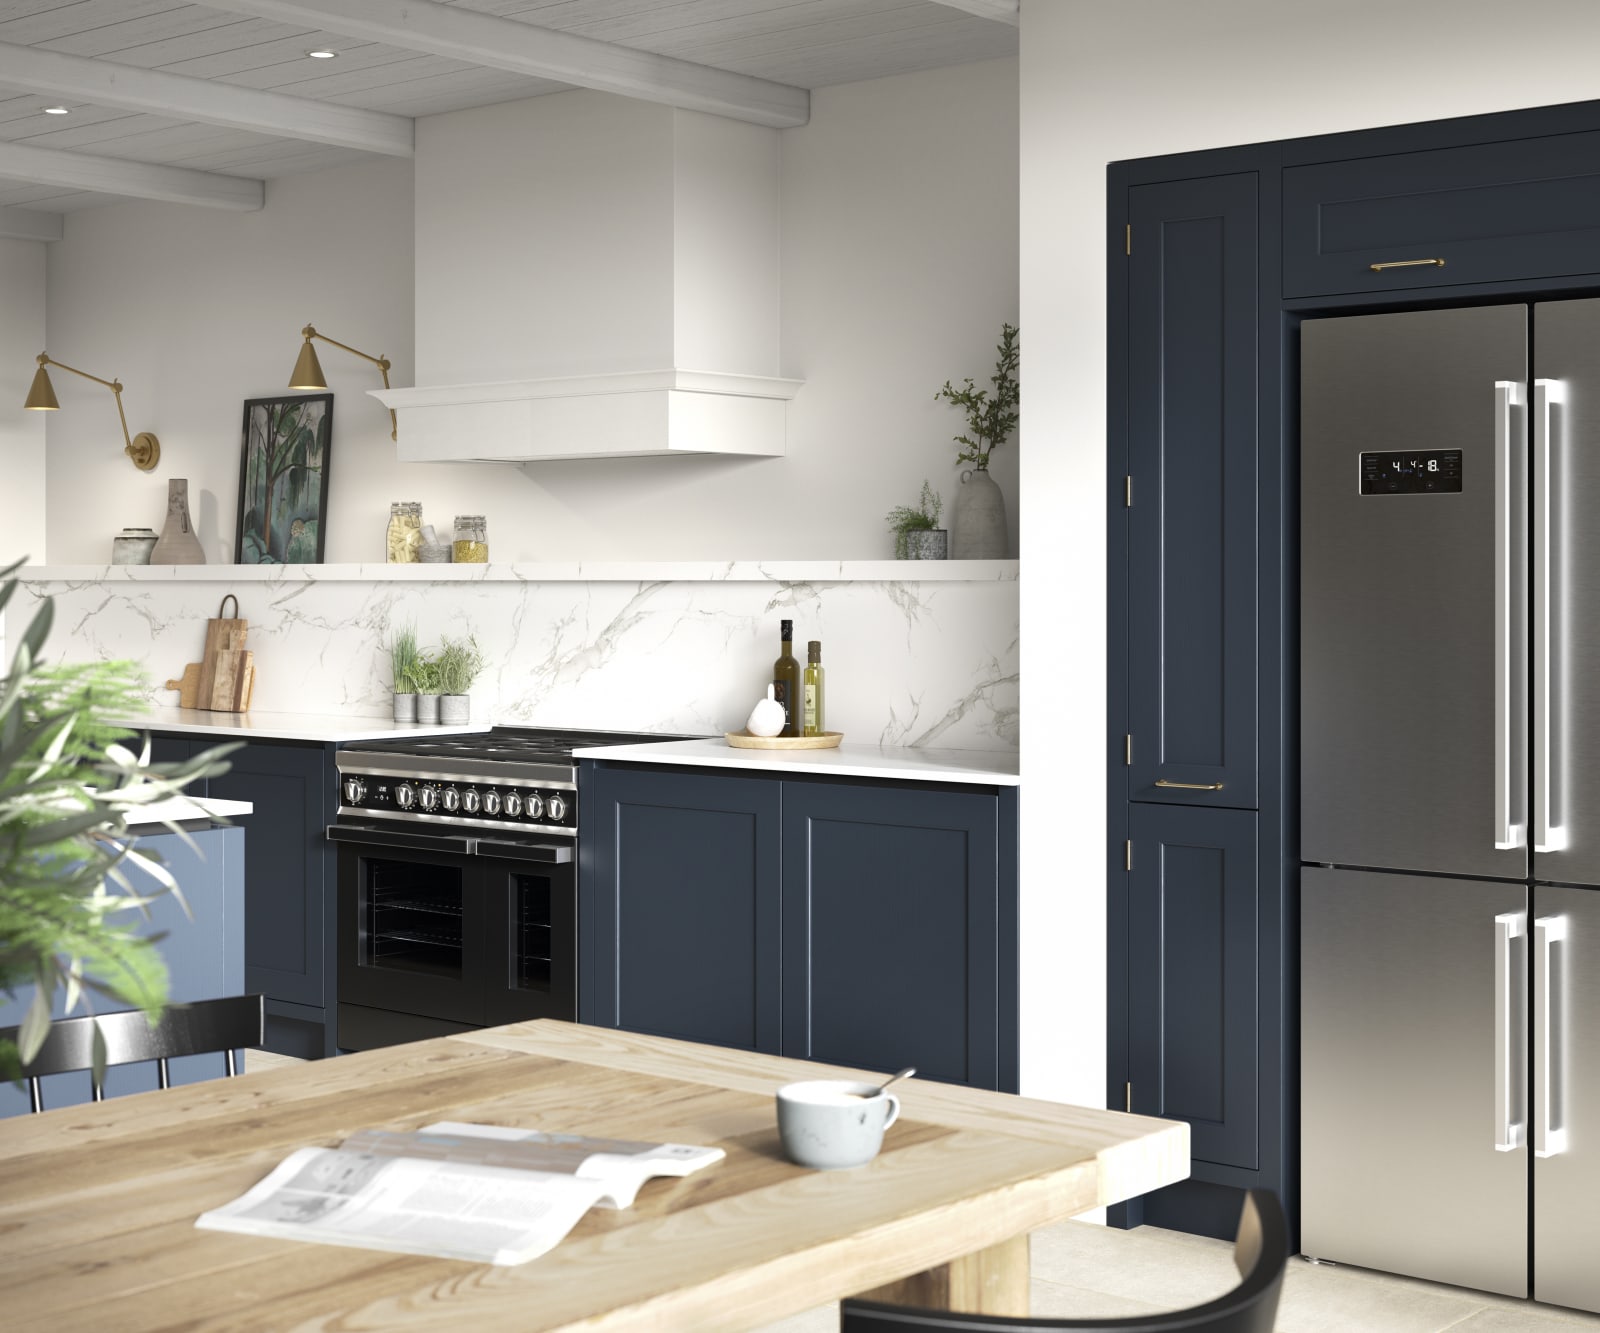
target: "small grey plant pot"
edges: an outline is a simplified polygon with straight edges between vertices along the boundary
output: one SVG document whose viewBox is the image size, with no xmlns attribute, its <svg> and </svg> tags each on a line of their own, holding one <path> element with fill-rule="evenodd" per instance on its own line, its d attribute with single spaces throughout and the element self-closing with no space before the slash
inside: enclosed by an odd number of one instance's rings
<svg viewBox="0 0 1600 1333">
<path fill-rule="evenodd" d="M 470 709 L 470 695 L 438 695 L 438 719 L 441 724 L 451 724 L 456 725 L 465 724 L 469 721 Z"/>
<path fill-rule="evenodd" d="M 948 542 L 948 531 L 943 529 L 909 530 L 904 535 L 905 540 L 906 558 L 912 560 L 943 560 L 947 558 Z"/>
<path fill-rule="evenodd" d="M 440 696 L 436 694 L 418 694 L 415 719 L 418 723 L 435 724 L 439 723 L 440 703 Z"/>
<path fill-rule="evenodd" d="M 397 692 L 392 695 L 393 705 L 393 719 L 395 723 L 412 723 L 417 720 L 418 698 L 417 693 L 403 693 Z"/>
</svg>

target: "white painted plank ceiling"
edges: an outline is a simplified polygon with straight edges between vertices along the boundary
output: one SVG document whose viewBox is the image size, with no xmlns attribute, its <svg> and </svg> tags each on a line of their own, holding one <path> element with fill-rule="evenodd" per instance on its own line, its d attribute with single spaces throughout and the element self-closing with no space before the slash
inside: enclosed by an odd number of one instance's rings
<svg viewBox="0 0 1600 1333">
<path fill-rule="evenodd" d="M 300 99 L 313 121 L 321 103 L 411 118 L 559 91 L 573 85 L 427 52 L 427 43 L 395 28 L 382 29 L 389 42 L 339 35 L 340 18 L 387 12 L 383 0 L 318 0 L 310 6 L 331 29 L 252 16 L 253 0 L 220 0 L 210 6 L 170 0 L 0 0 L 0 42 Z M 411 0 L 411 7 L 453 8 L 804 90 L 1016 54 L 1019 29 L 1013 0 Z M 262 180 L 371 158 L 336 136 L 330 143 L 260 132 L 127 106 L 112 106 L 0 84 L 0 142 Z M 0 206 L 57 213 L 108 202 L 123 196 L 0 176 Z M 306 52 L 321 47 L 340 53 L 333 60 L 311 60 Z M 197 102 L 213 95 L 203 89 L 182 103 L 195 115 Z M 43 114 L 53 104 L 70 108 L 64 117 Z M 28 62 L 19 52 L 14 70 Z"/>
</svg>

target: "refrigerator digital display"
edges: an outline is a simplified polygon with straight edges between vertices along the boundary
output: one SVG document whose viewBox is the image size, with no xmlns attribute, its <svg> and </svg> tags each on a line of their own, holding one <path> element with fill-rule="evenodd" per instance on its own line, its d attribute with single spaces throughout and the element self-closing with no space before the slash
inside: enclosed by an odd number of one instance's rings
<svg viewBox="0 0 1600 1333">
<path fill-rule="evenodd" d="M 1365 495 L 1436 493 L 1458 493 L 1462 491 L 1462 450 L 1366 452 L 1360 453 L 1360 494 Z"/>
</svg>

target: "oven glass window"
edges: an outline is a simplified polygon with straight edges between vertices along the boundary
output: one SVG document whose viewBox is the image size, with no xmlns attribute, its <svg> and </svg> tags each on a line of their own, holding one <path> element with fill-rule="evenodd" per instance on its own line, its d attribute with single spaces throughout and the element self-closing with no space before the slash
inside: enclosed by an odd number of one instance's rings
<svg viewBox="0 0 1600 1333">
<path fill-rule="evenodd" d="M 361 905 L 360 966 L 414 972 L 457 979 L 463 976 L 463 873 L 457 868 L 370 858 L 365 860 Z"/>
<path fill-rule="evenodd" d="M 518 989 L 548 992 L 551 984 L 552 924 L 551 919 L 551 882 L 547 877 L 514 873 L 511 877 L 514 915 L 512 975 Z"/>
</svg>

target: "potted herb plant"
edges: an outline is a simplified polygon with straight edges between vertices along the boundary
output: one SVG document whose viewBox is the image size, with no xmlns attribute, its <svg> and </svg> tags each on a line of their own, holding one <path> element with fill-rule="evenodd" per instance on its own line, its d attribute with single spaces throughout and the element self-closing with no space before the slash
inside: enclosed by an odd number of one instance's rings
<svg viewBox="0 0 1600 1333">
<path fill-rule="evenodd" d="M 142 676 L 133 662 L 104 662 L 43 666 L 40 651 L 52 623 L 53 604 L 46 599 L 18 638 L 14 657 L 0 683 L 0 991 L 14 998 L 19 987 L 31 984 L 35 990 L 15 1042 L 0 1042 L 0 1076 L 15 1078 L 46 1039 L 56 991 L 65 990 L 68 1013 L 98 994 L 157 1016 L 166 1003 L 169 977 L 155 942 L 122 922 L 161 893 L 179 891 L 171 873 L 150 853 L 123 836 L 130 811 L 177 793 L 192 780 L 228 771 L 220 756 L 238 745 L 218 746 L 182 763 L 153 764 L 147 744 L 138 755 L 124 745 L 129 732 L 109 719 L 139 712 L 145 704 Z M 156 892 L 133 892 L 122 867 L 136 862 L 157 881 Z M 18 563 L 0 571 L 0 610 L 15 593 Z M 104 1074 L 105 1046 L 97 1041 L 92 1052 L 96 1078 Z"/>
<path fill-rule="evenodd" d="M 968 433 L 954 437 L 961 446 L 956 462 L 972 462 L 973 467 L 961 473 L 962 486 L 953 505 L 952 557 L 959 559 L 1005 558 L 1006 551 L 1006 520 L 1003 494 L 987 473 L 990 453 L 1010 436 L 1019 422 L 1018 327 L 1003 323 L 995 371 L 990 381 L 992 389 L 978 389 L 971 378 L 964 379 L 962 388 L 955 388 L 948 379 L 935 396 L 966 412 Z"/>
<path fill-rule="evenodd" d="M 440 705 L 439 666 L 437 656 L 429 653 L 419 652 L 412 676 L 417 690 L 416 722 L 435 725 L 439 720 Z"/>
<path fill-rule="evenodd" d="M 420 657 L 414 624 L 408 624 L 395 629 L 390 646 L 393 699 L 393 718 L 396 723 L 416 722 L 417 718 L 418 672 Z"/>
<path fill-rule="evenodd" d="M 888 527 L 895 535 L 895 559 L 946 559 L 948 532 L 938 527 L 942 506 L 942 497 L 932 490 L 930 483 L 924 479 L 918 507 L 898 506 L 890 510 L 887 516 Z"/>
<path fill-rule="evenodd" d="M 443 638 L 435 661 L 439 694 L 439 720 L 443 723 L 464 724 L 469 721 L 470 701 L 468 691 L 482 668 L 484 659 L 474 637 L 469 635 L 466 639 Z"/>
</svg>

